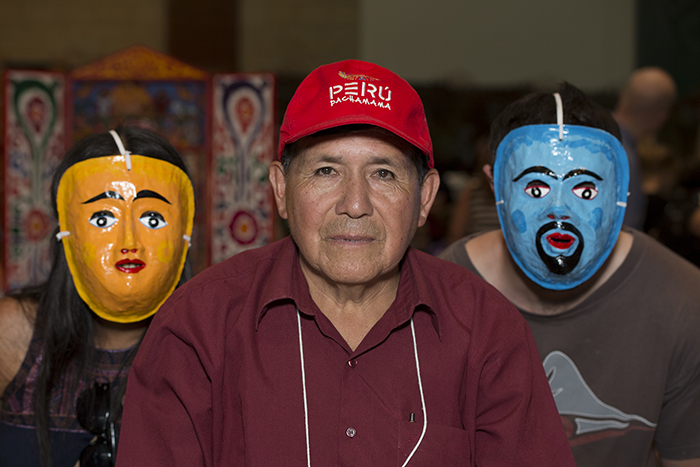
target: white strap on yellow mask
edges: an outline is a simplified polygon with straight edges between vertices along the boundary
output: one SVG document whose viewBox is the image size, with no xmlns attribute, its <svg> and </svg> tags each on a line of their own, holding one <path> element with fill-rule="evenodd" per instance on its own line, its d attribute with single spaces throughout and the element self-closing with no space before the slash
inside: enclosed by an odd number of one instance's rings
<svg viewBox="0 0 700 467">
<path fill-rule="evenodd" d="M 118 134 L 115 130 L 110 130 L 109 133 L 113 138 L 119 150 L 121 155 L 125 156 L 126 166 L 128 171 L 131 171 L 132 166 L 131 161 L 131 152 L 126 150 Z"/>
</svg>

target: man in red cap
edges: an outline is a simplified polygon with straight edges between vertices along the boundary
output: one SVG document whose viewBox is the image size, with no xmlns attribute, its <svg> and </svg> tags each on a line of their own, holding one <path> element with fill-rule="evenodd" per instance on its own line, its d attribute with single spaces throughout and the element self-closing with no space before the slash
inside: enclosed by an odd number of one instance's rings
<svg viewBox="0 0 700 467">
<path fill-rule="evenodd" d="M 418 93 L 397 75 L 372 63 L 350 60 L 319 67 L 302 82 L 288 106 L 280 133 L 279 160 L 270 167 L 270 179 L 280 216 L 288 220 L 291 236 L 268 246 L 244 252 L 205 271 L 176 292 L 155 317 L 130 373 L 118 460 L 120 466 L 316 465 L 507 466 L 574 466 L 573 459 L 527 324 L 501 295 L 466 270 L 408 248 L 417 227 L 424 224 L 439 185 L 426 118 Z"/>
</svg>

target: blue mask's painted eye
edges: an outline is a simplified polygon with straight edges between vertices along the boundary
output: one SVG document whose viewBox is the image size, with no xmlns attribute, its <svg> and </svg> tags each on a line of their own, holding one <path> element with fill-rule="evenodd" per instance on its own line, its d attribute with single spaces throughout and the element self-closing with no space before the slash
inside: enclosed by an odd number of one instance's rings
<svg viewBox="0 0 700 467">
<path fill-rule="evenodd" d="M 113 225 L 117 220 L 111 212 L 107 211 L 101 211 L 93 213 L 89 221 L 89 223 L 94 226 L 102 229 L 107 228 Z"/>
<path fill-rule="evenodd" d="M 528 195 L 534 198 L 540 198 L 546 196 L 550 191 L 550 187 L 545 183 L 541 181 L 537 180 L 529 183 L 524 190 Z"/>
<path fill-rule="evenodd" d="M 592 200 L 597 196 L 598 192 L 597 188 L 592 184 L 587 182 L 578 185 L 573 188 L 572 192 L 578 197 L 585 200 Z"/>
<path fill-rule="evenodd" d="M 156 230 L 164 227 L 168 225 L 161 214 L 157 212 L 153 211 L 146 211 L 138 220 L 145 226 L 150 229 Z"/>
</svg>

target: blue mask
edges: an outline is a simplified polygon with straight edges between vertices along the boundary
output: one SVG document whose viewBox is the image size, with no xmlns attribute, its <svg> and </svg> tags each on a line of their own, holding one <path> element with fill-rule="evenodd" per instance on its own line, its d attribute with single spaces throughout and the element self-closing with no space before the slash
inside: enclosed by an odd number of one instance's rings
<svg viewBox="0 0 700 467">
<path fill-rule="evenodd" d="M 522 126 L 508 133 L 499 145 L 494 166 L 494 186 L 500 224 L 509 250 L 514 260 L 527 277 L 544 288 L 555 290 L 571 289 L 590 279 L 608 258 L 618 238 L 625 211 L 629 181 L 629 168 L 626 154 L 618 139 L 603 130 L 584 126 L 543 124 Z"/>
</svg>

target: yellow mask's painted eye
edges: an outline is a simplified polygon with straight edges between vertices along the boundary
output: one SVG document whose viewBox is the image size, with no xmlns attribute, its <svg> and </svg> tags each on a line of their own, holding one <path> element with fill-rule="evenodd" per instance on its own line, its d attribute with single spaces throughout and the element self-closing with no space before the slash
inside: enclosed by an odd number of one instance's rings
<svg viewBox="0 0 700 467">
<path fill-rule="evenodd" d="M 89 218 L 89 223 L 96 227 L 103 229 L 108 228 L 118 221 L 111 212 L 107 211 L 100 211 L 95 213 Z"/>
<path fill-rule="evenodd" d="M 138 220 L 145 226 L 150 229 L 156 230 L 164 227 L 168 225 L 168 224 L 160 213 L 153 211 L 146 211 Z"/>
</svg>

